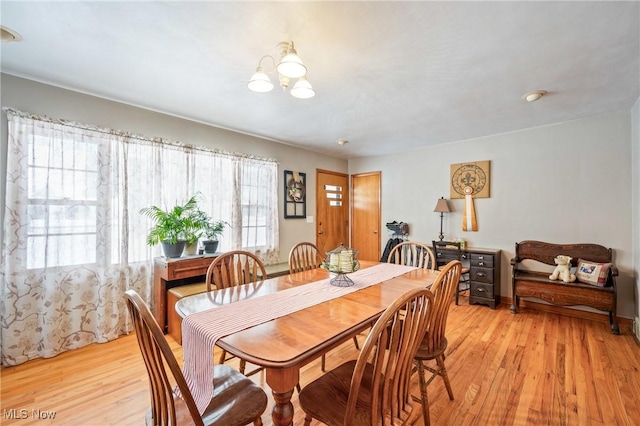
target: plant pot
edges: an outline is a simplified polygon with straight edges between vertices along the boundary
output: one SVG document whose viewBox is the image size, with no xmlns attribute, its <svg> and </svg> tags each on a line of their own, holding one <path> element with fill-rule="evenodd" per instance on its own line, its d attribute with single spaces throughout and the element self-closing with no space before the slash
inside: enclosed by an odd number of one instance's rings
<svg viewBox="0 0 640 426">
<path fill-rule="evenodd" d="M 196 242 L 186 244 L 184 250 L 184 254 L 185 256 L 190 255 L 195 255 L 197 254 L 198 246 L 198 241 L 194 241 Z"/>
<path fill-rule="evenodd" d="M 204 248 L 204 253 L 207 253 L 211 254 L 216 252 L 218 247 L 219 241 L 215 240 L 206 240 L 202 241 Z"/>
<path fill-rule="evenodd" d="M 161 242 L 163 251 L 165 257 L 170 258 L 177 258 L 181 257 L 185 247 L 187 241 L 180 240 L 174 244 L 169 243 L 165 241 Z"/>
</svg>

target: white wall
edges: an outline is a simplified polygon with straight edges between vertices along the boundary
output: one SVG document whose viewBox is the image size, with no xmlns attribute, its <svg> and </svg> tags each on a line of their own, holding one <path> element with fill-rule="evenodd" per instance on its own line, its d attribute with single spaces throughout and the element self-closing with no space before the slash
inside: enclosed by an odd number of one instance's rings
<svg viewBox="0 0 640 426">
<path fill-rule="evenodd" d="M 241 134 L 119 103 L 4 74 L 0 74 L 1 107 L 10 107 L 30 113 L 47 115 L 53 118 L 65 119 L 151 136 L 161 137 L 186 143 L 215 147 L 223 150 L 246 153 L 276 159 L 279 163 L 279 190 L 280 206 L 283 206 L 283 178 L 284 170 L 294 170 L 307 173 L 307 215 L 315 215 L 315 178 L 316 168 L 347 173 L 347 161 L 296 148 L 283 144 Z M 303 219 L 284 219 L 284 212 L 280 208 L 280 260 L 286 262 L 289 251 L 294 244 L 302 240 L 315 241 L 315 223 L 309 224 Z M 7 145 L 6 116 L 3 112 L 0 145 L 0 197 L 2 204 L 0 219 L 4 220 L 6 153 Z"/>
<path fill-rule="evenodd" d="M 632 220 L 633 256 L 635 291 L 635 297 L 634 297 L 636 309 L 635 314 L 635 318 L 640 318 L 640 221 L 640 97 L 632 109 L 631 113 L 632 137 L 632 196 Z"/>
<path fill-rule="evenodd" d="M 479 228 L 477 232 L 462 232 L 462 200 L 449 201 L 454 213 L 446 215 L 444 228 L 445 238 L 463 237 L 471 247 L 502 248 L 502 295 L 511 296 L 511 272 L 508 261 L 514 254 L 514 242 L 530 239 L 559 243 L 594 243 L 615 249 L 615 261 L 620 271 L 618 302 L 618 315 L 631 318 L 634 312 L 634 266 L 632 250 L 631 120 L 629 111 L 426 148 L 391 156 L 355 159 L 349 160 L 349 174 L 382 171 L 382 224 L 395 220 L 410 224 L 410 239 L 431 243 L 439 233 L 439 215 L 433 212 L 438 197 L 450 198 L 449 179 L 451 163 L 491 160 L 491 198 L 474 200 Z M 383 248 L 389 235 L 382 235 Z"/>
</svg>

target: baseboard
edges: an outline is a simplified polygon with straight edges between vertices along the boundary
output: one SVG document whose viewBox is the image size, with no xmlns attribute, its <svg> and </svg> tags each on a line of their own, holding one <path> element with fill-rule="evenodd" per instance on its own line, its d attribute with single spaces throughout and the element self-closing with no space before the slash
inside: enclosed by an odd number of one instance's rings
<svg viewBox="0 0 640 426">
<path fill-rule="evenodd" d="M 520 299 L 519 308 L 527 308 L 541 311 L 566 315 L 578 318 L 593 320 L 609 323 L 609 318 L 608 314 L 581 310 L 568 307 L 558 306 L 522 299 Z M 632 329 L 633 325 L 633 321 L 632 319 L 615 316 L 620 327 L 626 326 Z M 504 296 L 501 298 L 501 302 L 510 306 L 512 303 L 512 298 Z M 635 333 L 637 339 L 639 339 Z"/>
<path fill-rule="evenodd" d="M 632 326 L 633 334 L 636 342 L 640 347 L 640 317 L 635 317 L 635 319 Z"/>
</svg>

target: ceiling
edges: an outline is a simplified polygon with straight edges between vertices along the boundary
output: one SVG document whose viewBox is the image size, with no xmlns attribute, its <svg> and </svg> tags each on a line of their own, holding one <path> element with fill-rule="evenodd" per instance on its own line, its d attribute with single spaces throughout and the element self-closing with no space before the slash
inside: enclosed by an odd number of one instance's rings
<svg viewBox="0 0 640 426">
<path fill-rule="evenodd" d="M 0 44 L 2 72 L 301 147 L 341 158 L 388 154 L 622 110 L 630 110 L 640 95 L 640 2 L 628 2 L 254 2 L 125 2 L 59 1 L 33 2 L 3 0 L 0 4 L 0 23 L 22 35 L 23 41 Z M 276 44 L 285 40 L 293 40 L 317 95 L 309 100 L 296 99 L 278 87 L 264 95 L 247 90 L 247 83 L 263 55 L 279 56 Z M 526 93 L 540 88 L 550 93 L 536 102 L 528 103 L 521 98 Z M 349 144 L 337 145 L 339 139 L 349 140 Z"/>
</svg>

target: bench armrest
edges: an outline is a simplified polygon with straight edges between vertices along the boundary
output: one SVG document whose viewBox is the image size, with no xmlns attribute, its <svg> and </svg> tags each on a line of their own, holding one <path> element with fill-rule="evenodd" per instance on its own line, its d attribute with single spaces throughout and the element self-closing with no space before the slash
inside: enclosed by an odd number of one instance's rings
<svg viewBox="0 0 640 426">
<path fill-rule="evenodd" d="M 610 270 L 612 276 L 614 276 L 614 277 L 619 275 L 619 271 L 617 267 L 615 265 L 611 265 Z"/>
</svg>

